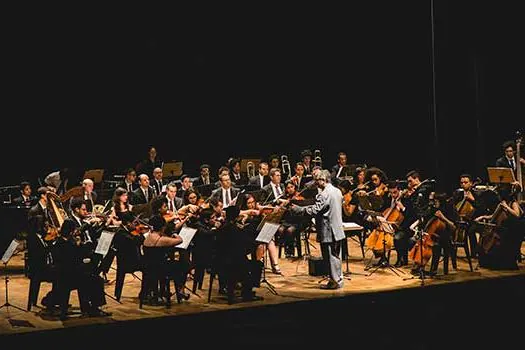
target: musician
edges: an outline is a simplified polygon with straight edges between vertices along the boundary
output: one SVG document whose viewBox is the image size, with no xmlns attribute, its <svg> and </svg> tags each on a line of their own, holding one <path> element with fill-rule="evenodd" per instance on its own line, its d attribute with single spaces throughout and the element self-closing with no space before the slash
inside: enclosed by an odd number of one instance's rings
<svg viewBox="0 0 525 350">
<path fill-rule="evenodd" d="M 82 182 L 83 192 L 83 196 L 81 197 L 73 197 L 71 201 L 70 202 L 70 211 L 72 211 L 71 204 L 74 198 L 79 198 L 85 201 L 88 212 L 92 213 L 94 205 L 97 204 L 97 193 L 93 190 L 94 188 L 94 184 L 92 180 L 90 179 L 84 179 Z"/>
<path fill-rule="evenodd" d="M 131 193 L 140 187 L 136 180 L 137 175 L 135 170 L 132 168 L 126 169 L 126 173 L 124 181 L 117 186 L 125 189 L 130 193 Z"/>
<path fill-rule="evenodd" d="M 36 191 L 39 197 L 38 202 L 28 211 L 29 231 L 26 240 L 27 240 L 29 275 L 33 277 L 52 281 L 52 290 L 46 294 L 42 299 L 41 304 L 47 308 L 51 308 L 59 305 L 56 282 L 56 278 L 58 274 L 57 268 L 55 262 L 55 249 L 54 242 L 45 240 L 47 233 L 47 226 L 49 222 L 49 218 L 47 204 L 47 198 L 46 194 L 48 191 L 48 187 L 41 187 Z"/>
<path fill-rule="evenodd" d="M 226 209 L 226 217 L 225 222 L 221 229 L 217 234 L 217 258 L 220 274 L 225 281 L 227 286 L 228 303 L 231 304 L 235 302 L 235 296 L 234 294 L 236 283 L 241 282 L 241 296 L 243 301 L 251 301 L 262 300 L 263 298 L 254 294 L 253 288 L 258 285 L 261 277 L 263 266 L 260 261 L 248 260 L 247 255 L 253 250 L 254 242 L 250 236 L 245 234 L 237 225 L 237 219 L 241 210 L 236 206 L 231 206 Z"/>
<path fill-rule="evenodd" d="M 134 205 L 141 204 L 146 204 L 150 202 L 155 196 L 154 190 L 150 185 L 149 176 L 145 174 L 141 174 L 139 177 L 139 181 L 140 187 L 133 192 L 132 201 Z"/>
<path fill-rule="evenodd" d="M 154 190 L 155 196 L 160 196 L 163 191 L 164 182 L 163 181 L 163 173 L 162 168 L 158 167 L 153 170 L 153 177 L 152 186 Z"/>
<path fill-rule="evenodd" d="M 362 167 L 357 167 L 354 174 L 353 173 L 354 185 L 353 189 L 357 188 L 357 194 L 365 194 L 368 189 L 368 185 L 366 183 L 366 168 Z"/>
<path fill-rule="evenodd" d="M 415 170 L 411 170 L 406 176 L 408 186 L 412 189 L 413 193 L 407 198 L 411 198 L 411 204 L 415 212 L 416 218 L 428 217 L 429 201 L 429 197 L 432 190 L 432 181 L 428 181 L 423 184 L 421 180 L 419 172 Z"/>
<path fill-rule="evenodd" d="M 308 225 L 308 219 L 302 216 L 292 215 L 291 211 L 285 211 L 280 225 L 277 231 L 280 240 L 284 241 L 285 249 L 285 258 L 291 258 L 294 254 L 294 243 L 298 245 L 298 256 L 302 257 L 301 248 L 300 232 Z M 287 181 L 283 198 L 285 200 L 301 202 L 301 205 L 305 205 L 304 203 L 305 199 L 299 193 L 295 184 L 291 181 Z"/>
<path fill-rule="evenodd" d="M 95 267 L 93 263 L 93 254 L 94 246 L 89 234 L 88 226 L 85 226 L 83 222 L 87 215 L 86 204 L 82 198 L 76 198 L 71 201 L 72 214 L 72 218 L 67 218 L 62 225 L 60 233 L 60 238 L 57 243 L 57 261 L 60 271 L 60 277 L 58 281 L 59 289 L 61 296 L 61 302 L 67 305 L 67 295 L 63 294 L 77 286 L 80 303 L 81 311 L 88 316 L 92 317 L 105 316 L 110 316 L 111 314 L 100 309 L 100 307 L 106 304 L 103 279 L 95 273 Z M 68 317 L 64 308 L 61 317 L 62 320 Z"/>
<path fill-rule="evenodd" d="M 456 226 L 453 220 L 456 216 L 451 207 L 447 203 L 447 195 L 444 193 L 437 193 L 431 196 L 430 204 L 434 213 L 433 215 L 445 223 L 445 229 L 439 232 L 439 237 L 437 237 L 432 248 L 432 259 L 430 269 L 430 275 L 435 275 L 437 272 L 440 256 L 451 256 L 452 249 L 451 238 L 452 234 L 456 231 Z"/>
<path fill-rule="evenodd" d="M 192 187 L 191 177 L 188 175 L 185 174 L 181 176 L 181 186 L 178 190 L 176 196 L 179 198 L 184 198 L 185 193 L 188 189 Z"/>
<path fill-rule="evenodd" d="M 168 224 L 164 218 L 169 214 L 168 210 L 167 199 L 164 197 L 156 197 L 152 202 L 152 211 L 154 215 L 150 218 L 149 223 L 152 227 L 152 231 L 147 236 L 143 243 L 144 247 L 153 248 L 164 248 L 174 247 L 182 242 L 182 238 L 176 234 L 169 233 Z M 160 262 L 165 265 L 158 267 L 164 270 L 160 273 L 165 272 L 176 281 L 178 298 L 189 299 L 189 294 L 184 293 L 184 287 L 188 269 L 188 262 L 185 258 L 178 261 L 166 257 L 166 261 Z M 161 280 L 160 287 L 162 291 L 166 290 L 165 280 Z M 159 295 L 157 290 L 154 296 Z M 165 298 L 165 295 L 160 296 Z"/>
<path fill-rule="evenodd" d="M 523 240 L 525 228 L 523 210 L 519 204 L 517 199 L 517 195 L 521 189 L 518 184 L 508 184 L 500 185 L 498 192 L 501 200 L 499 206 L 504 213 L 495 213 L 491 215 L 483 215 L 475 219 L 475 221 L 489 220 L 498 223 L 499 219 L 494 217 L 495 214 L 502 217 L 500 225 L 495 228 L 495 237 L 494 242 L 486 252 L 484 249 L 485 245 L 484 241 L 489 237 L 482 237 L 479 249 L 479 260 L 480 266 L 492 269 L 505 269 L 514 270 L 518 269 L 517 260 L 521 253 L 521 245 Z"/>
<path fill-rule="evenodd" d="M 198 179 L 194 182 L 194 186 L 196 187 L 204 185 L 208 185 L 212 184 L 216 181 L 210 177 L 210 166 L 207 164 L 202 164 L 200 167 L 200 175 Z"/>
<path fill-rule="evenodd" d="M 262 189 L 265 186 L 270 182 L 270 178 L 268 175 L 268 163 L 264 162 L 259 163 L 258 171 L 258 175 L 255 176 L 250 179 L 249 184 L 257 186 Z"/>
<path fill-rule="evenodd" d="M 32 196 L 32 191 L 31 184 L 28 182 L 24 181 L 20 183 L 20 191 L 21 195 L 18 197 L 14 198 L 12 202 L 14 205 L 21 206 L 30 207 L 34 205 L 38 202 L 38 198 L 33 195 Z"/>
<path fill-rule="evenodd" d="M 374 167 L 367 169 L 365 179 L 371 182 L 373 187 L 373 191 L 368 195 L 375 196 L 379 200 L 373 204 L 377 205 L 372 209 L 378 211 L 382 211 L 387 208 L 388 204 L 388 197 L 389 193 L 386 185 L 387 177 L 385 173 L 379 168 Z"/>
<path fill-rule="evenodd" d="M 475 192 L 474 192 L 472 175 L 468 174 L 460 174 L 460 188 L 453 193 L 453 198 L 454 206 L 457 210 L 469 203 L 472 207 L 474 211 L 470 215 L 470 217 L 459 217 L 459 221 L 463 224 L 468 225 L 465 228 L 469 238 L 470 245 L 472 252 L 470 253 L 474 256 L 477 250 L 477 241 L 475 233 L 470 224 L 470 220 L 481 215 L 482 207 L 481 200 Z"/>
<path fill-rule="evenodd" d="M 345 152 L 339 152 L 337 156 L 337 164 L 333 166 L 331 170 L 332 181 L 335 185 L 338 180 L 339 177 L 346 176 L 347 156 Z"/>
<path fill-rule="evenodd" d="M 307 182 L 311 181 L 311 176 L 306 176 L 305 173 L 305 165 L 301 162 L 297 162 L 295 166 L 295 174 L 291 179 L 294 183 L 296 186 L 296 190 L 300 191 L 304 188 Z"/>
<path fill-rule="evenodd" d="M 237 188 L 232 187 L 232 185 L 229 174 L 223 173 L 220 177 L 220 187 L 213 191 L 211 197 L 221 201 L 225 209 L 230 206 L 233 199 L 237 197 L 240 192 L 241 191 Z"/>
<path fill-rule="evenodd" d="M 148 177 L 153 175 L 153 170 L 158 167 L 162 168 L 164 162 L 157 156 L 157 152 L 156 148 L 152 146 L 148 151 L 148 157 L 142 161 L 138 163 L 135 169 L 138 174 L 144 174 L 148 175 Z"/>
<path fill-rule="evenodd" d="M 168 210 L 172 212 L 178 211 L 183 205 L 183 201 L 181 198 L 177 197 L 176 196 L 177 191 L 177 187 L 175 183 L 171 182 L 166 187 L 166 198 L 168 202 Z"/>
<path fill-rule="evenodd" d="M 504 156 L 497 159 L 496 164 L 497 167 L 501 167 L 512 168 L 515 176 L 517 175 L 517 163 L 521 164 L 523 170 L 525 166 L 525 159 L 520 157 L 519 162 L 516 158 L 516 144 L 512 141 L 508 141 L 503 144 Z"/>
<path fill-rule="evenodd" d="M 284 195 L 284 187 L 281 181 L 281 173 L 280 169 L 276 168 L 272 168 L 270 171 L 270 176 L 271 182 L 263 187 L 263 195 L 264 201 L 263 205 L 269 203 L 276 202 L 276 200 Z"/>
<path fill-rule="evenodd" d="M 315 204 L 310 206 L 302 207 L 296 205 L 292 205 L 292 211 L 298 214 L 314 215 L 316 223 L 317 240 L 321 242 L 321 251 L 323 259 L 329 268 L 330 278 L 328 284 L 320 286 L 323 289 L 335 289 L 342 288 L 344 283 L 341 264 L 341 243 L 345 238 L 345 234 L 343 230 L 342 211 L 342 205 L 343 199 L 341 191 L 335 187 L 330 182 L 331 176 L 330 172 L 325 170 L 314 173 L 314 179 L 321 190 L 321 193 L 317 195 Z"/>
<path fill-rule="evenodd" d="M 271 169 L 274 168 L 280 168 L 280 159 L 278 155 L 276 154 L 271 154 L 268 159 L 269 168 Z"/>
<path fill-rule="evenodd" d="M 312 169 L 313 165 L 311 163 L 312 158 L 312 154 L 311 150 L 307 149 L 306 149 L 301 152 L 300 157 L 305 168 L 305 174 L 307 175 L 311 175 L 312 173 Z"/>
<path fill-rule="evenodd" d="M 221 185 L 220 177 L 221 179 L 221 177 L 223 174 L 230 175 L 230 169 L 226 166 L 221 166 L 219 169 L 218 174 L 218 178 L 219 180 L 216 181 L 214 185 L 215 185 L 214 188 L 216 189 L 220 187 Z M 231 181 L 231 178 L 230 179 Z"/>
<path fill-rule="evenodd" d="M 235 158 L 233 159 L 232 159 L 230 163 L 231 177 L 232 181 L 234 182 L 236 186 L 243 186 L 247 184 L 248 184 L 248 178 L 246 174 L 242 173 L 241 172 L 240 160 Z"/>
</svg>

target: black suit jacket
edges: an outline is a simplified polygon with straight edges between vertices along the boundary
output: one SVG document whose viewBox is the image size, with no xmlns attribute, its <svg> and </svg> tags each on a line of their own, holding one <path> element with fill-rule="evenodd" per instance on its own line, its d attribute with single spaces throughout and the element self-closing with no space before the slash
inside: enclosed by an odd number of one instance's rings
<svg viewBox="0 0 525 350">
<path fill-rule="evenodd" d="M 250 178 L 249 183 L 251 185 L 255 185 L 260 187 L 261 189 L 262 188 L 268 184 L 271 182 L 269 181 L 271 181 L 269 176 L 264 176 L 263 179 L 263 185 L 261 188 L 260 186 L 260 182 L 259 175 L 258 173 L 255 177 Z"/>
<path fill-rule="evenodd" d="M 35 205 L 38 201 L 38 198 L 33 196 L 30 196 L 28 201 L 24 200 L 23 196 L 19 196 L 19 197 L 14 198 L 12 202 L 15 205 L 20 206 L 31 207 Z"/>
<path fill-rule="evenodd" d="M 193 187 L 201 186 L 204 185 L 204 181 L 200 175 L 193 183 Z M 212 177 L 210 175 L 209 182 L 210 184 L 214 184 L 216 180 Z"/>
<path fill-rule="evenodd" d="M 264 202 L 260 204 L 266 203 L 269 203 L 275 200 L 275 196 L 273 190 L 272 183 L 271 185 L 270 183 L 265 186 L 262 188 L 264 195 L 262 196 L 262 200 Z M 282 192 L 283 194 L 284 192 L 284 186 L 281 182 L 279 185 L 279 186 Z"/>
<path fill-rule="evenodd" d="M 150 182 L 154 190 L 155 195 L 158 196 L 162 193 L 162 188 L 164 184 L 164 183 L 161 179 L 159 184 L 156 179 L 154 179 L 150 181 Z"/>
<path fill-rule="evenodd" d="M 215 198 L 221 201 L 222 202 L 223 201 L 222 192 L 222 187 L 219 187 L 213 191 L 210 198 Z M 230 192 L 231 196 L 230 200 L 232 200 L 239 195 L 240 191 L 240 189 L 233 187 L 231 187 L 231 191 Z"/>
<path fill-rule="evenodd" d="M 503 157 L 498 158 L 496 162 L 496 166 L 499 167 L 511 168 L 511 165 L 507 158 L 508 157 L 503 156 Z M 521 163 L 520 162 L 516 160 L 516 156 L 514 159 L 516 167 L 513 171 L 516 178 L 517 175 L 517 167 L 521 165 Z M 522 170 L 525 170 L 525 167 L 522 166 Z"/>
<path fill-rule="evenodd" d="M 43 209 L 39 203 L 37 203 L 30 209 L 28 213 L 29 229 L 30 232 L 40 235 L 41 237 L 45 236 L 46 232 L 45 227 L 45 223 L 48 218 L 47 218 Z"/>
<path fill-rule="evenodd" d="M 130 189 L 129 190 L 128 186 L 125 181 L 123 181 L 117 186 L 120 187 L 121 187 L 125 189 L 130 193 L 134 191 L 140 187 L 141 186 L 137 183 L 136 182 L 131 184 L 131 192 Z"/>
<path fill-rule="evenodd" d="M 150 202 L 154 198 L 155 194 L 153 189 L 150 185 L 148 188 L 148 201 L 146 201 L 146 199 L 141 187 L 140 187 L 133 192 L 132 204 L 136 205 L 137 204 L 146 204 Z"/>
<path fill-rule="evenodd" d="M 240 178 L 238 179 L 236 179 L 234 174 L 232 172 L 230 175 L 231 181 L 235 183 L 238 186 L 243 186 L 248 184 L 249 180 L 246 174 L 244 173 L 240 173 Z"/>
</svg>

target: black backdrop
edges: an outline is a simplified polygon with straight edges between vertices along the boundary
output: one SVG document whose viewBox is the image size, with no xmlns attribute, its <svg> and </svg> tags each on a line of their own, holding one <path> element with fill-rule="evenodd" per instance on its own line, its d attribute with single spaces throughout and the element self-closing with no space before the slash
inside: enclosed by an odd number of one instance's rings
<svg viewBox="0 0 525 350">
<path fill-rule="evenodd" d="M 437 137 L 433 126 L 430 1 L 361 4 L 340 8 L 209 8 L 101 13 L 88 17 L 72 11 L 69 16 L 24 16 L 9 29 L 4 45 L 6 87 L 3 133 L 1 144 L 3 165 L 0 185 L 17 184 L 22 177 L 33 180 L 61 167 L 102 168 L 119 172 L 143 158 L 149 145 L 155 145 L 163 159 L 185 160 L 186 170 L 195 175 L 199 163 L 206 161 L 217 167 L 231 155 L 241 156 L 288 154 L 293 161 L 302 148 L 321 149 L 324 163 L 331 166 L 339 149 L 348 152 L 349 161 L 380 166 L 393 178 L 401 177 L 412 168 L 420 168 L 425 177 L 437 177 L 443 187 L 455 186 L 458 173 L 468 171 L 484 177 L 483 167 L 502 154 L 500 145 L 520 127 L 523 61 L 519 48 L 521 40 L 516 9 L 473 2 L 438 1 L 435 5 L 436 120 Z"/>
</svg>

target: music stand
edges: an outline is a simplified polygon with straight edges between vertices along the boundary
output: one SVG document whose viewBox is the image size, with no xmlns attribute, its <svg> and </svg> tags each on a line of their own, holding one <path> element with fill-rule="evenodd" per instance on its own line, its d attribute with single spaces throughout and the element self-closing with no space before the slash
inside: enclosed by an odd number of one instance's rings
<svg viewBox="0 0 525 350">
<path fill-rule="evenodd" d="M 177 162 L 169 162 L 163 163 L 162 172 L 163 170 L 163 175 L 169 177 L 173 178 L 174 177 L 180 177 L 183 173 L 183 163 L 184 162 L 181 161 Z"/>
<path fill-rule="evenodd" d="M 5 276 L 5 303 L 0 306 L 0 309 L 6 307 L 9 313 L 9 307 L 10 307 L 26 312 L 28 311 L 24 309 L 15 305 L 10 304 L 9 301 L 8 286 L 9 278 L 7 266 L 8 263 L 20 242 L 15 239 L 14 238 L 6 250 L 1 260 L 4 264 Z"/>
<path fill-rule="evenodd" d="M 511 168 L 501 167 L 488 167 L 487 169 L 489 177 L 489 182 L 491 183 L 495 183 L 500 184 L 505 183 L 510 184 L 516 181 L 513 170 Z"/>
<path fill-rule="evenodd" d="M 104 169 L 93 169 L 85 171 L 83 178 L 84 179 L 90 179 L 96 184 L 98 184 L 102 182 L 104 173 Z"/>
<path fill-rule="evenodd" d="M 275 288 L 271 283 L 266 280 L 266 262 L 268 251 L 267 246 L 274 236 L 277 231 L 279 227 L 279 222 L 271 222 L 274 220 L 267 220 L 266 218 L 262 220 L 260 227 L 261 227 L 257 237 L 256 237 L 255 241 L 267 244 L 266 245 L 265 250 L 263 257 L 263 265 L 264 265 L 262 277 L 260 284 L 265 283 L 269 291 L 275 295 L 279 295 L 278 294 Z"/>
</svg>

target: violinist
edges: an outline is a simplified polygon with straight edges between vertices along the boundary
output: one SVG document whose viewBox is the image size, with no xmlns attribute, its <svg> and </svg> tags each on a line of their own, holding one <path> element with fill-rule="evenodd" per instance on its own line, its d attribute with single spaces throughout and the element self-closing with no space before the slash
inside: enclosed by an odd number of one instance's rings
<svg viewBox="0 0 525 350">
<path fill-rule="evenodd" d="M 207 164 L 201 164 L 200 167 L 200 175 L 194 183 L 193 182 L 194 187 L 197 187 L 205 185 L 210 185 L 214 183 L 215 179 L 211 178 L 210 175 L 210 166 Z"/>
<path fill-rule="evenodd" d="M 111 314 L 101 310 L 100 307 L 106 304 L 104 289 L 104 280 L 95 273 L 94 245 L 89 232 L 91 222 L 83 222 L 87 217 L 87 210 L 85 201 L 81 198 L 76 198 L 71 201 L 72 217 L 65 220 L 61 228 L 60 238 L 57 242 L 57 264 L 60 271 L 60 276 L 57 282 L 60 296 L 61 302 L 67 305 L 67 296 L 70 290 L 78 286 L 78 290 L 81 312 L 91 317 L 102 316 L 110 316 Z M 66 308 L 62 309 L 61 320 L 67 317 Z"/>
<path fill-rule="evenodd" d="M 183 205 L 183 199 L 176 196 L 177 192 L 177 187 L 175 183 L 171 182 L 166 187 L 166 198 L 168 202 L 168 210 L 171 212 L 175 212 L 179 210 Z"/>
<path fill-rule="evenodd" d="M 182 175 L 180 180 L 181 182 L 181 186 L 178 190 L 176 196 L 179 198 L 184 198 L 185 192 L 189 190 L 192 186 L 192 184 L 190 176 L 186 174 L 185 174 L 183 175 Z"/>
<path fill-rule="evenodd" d="M 365 195 L 369 188 L 367 181 L 366 183 L 366 168 L 361 167 L 357 167 L 353 176 L 354 180 L 354 186 L 352 189 L 355 194 L 360 195 Z"/>
<path fill-rule="evenodd" d="M 285 211 L 280 225 L 277 231 L 278 239 L 284 241 L 285 249 L 285 258 L 291 258 L 294 254 L 294 242 L 297 247 L 299 257 L 302 257 L 301 246 L 300 233 L 307 225 L 309 219 L 302 216 L 292 215 L 291 211 Z M 283 200 L 294 202 L 304 201 L 305 199 L 297 190 L 296 186 L 292 181 L 288 181 L 287 180 Z"/>
</svg>

